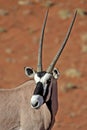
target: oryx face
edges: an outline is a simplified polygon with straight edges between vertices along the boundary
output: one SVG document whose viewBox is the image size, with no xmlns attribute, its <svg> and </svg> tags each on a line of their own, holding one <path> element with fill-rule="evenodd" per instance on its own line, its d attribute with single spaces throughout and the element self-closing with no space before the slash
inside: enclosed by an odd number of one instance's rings
<svg viewBox="0 0 87 130">
<path fill-rule="evenodd" d="M 25 68 L 25 74 L 30 77 L 34 78 L 36 84 L 33 94 L 31 98 L 31 106 L 36 109 L 40 107 L 42 104 L 47 102 L 47 100 L 48 102 L 51 96 L 52 84 L 52 80 L 53 78 L 57 79 L 59 75 L 59 73 L 57 69 L 55 68 L 52 73 L 48 73 L 45 71 L 39 72 L 35 72 L 32 68 L 26 67 Z"/>
<path fill-rule="evenodd" d="M 31 98 L 31 105 L 32 107 L 37 109 L 38 108 L 43 104 L 43 103 L 48 101 L 51 95 L 52 81 L 53 78 L 57 79 L 59 75 L 59 74 L 58 70 L 54 68 L 56 63 L 60 56 L 66 44 L 71 32 L 76 16 L 77 12 L 75 12 L 74 16 L 69 28 L 65 38 L 59 50 L 51 63 L 47 70 L 44 73 L 42 66 L 42 54 L 43 40 L 45 27 L 47 19 L 48 13 L 48 9 L 45 16 L 45 18 L 43 26 L 41 35 L 40 40 L 38 55 L 38 58 L 37 71 L 35 71 L 31 68 L 27 67 L 25 67 L 25 74 L 30 77 L 33 77 L 35 81 L 36 85 L 35 89 Z"/>
</svg>

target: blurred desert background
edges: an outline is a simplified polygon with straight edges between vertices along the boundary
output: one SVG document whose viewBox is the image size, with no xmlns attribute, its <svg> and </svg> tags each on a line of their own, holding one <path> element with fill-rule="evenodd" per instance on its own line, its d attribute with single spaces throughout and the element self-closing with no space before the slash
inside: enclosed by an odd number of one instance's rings
<svg viewBox="0 0 87 130">
<path fill-rule="evenodd" d="M 48 7 L 49 7 L 49 14 L 45 31 L 43 50 L 43 64 L 44 70 L 46 70 L 62 43 L 65 37 L 65 35 L 72 19 L 75 11 L 77 8 L 78 13 L 72 32 L 65 48 L 61 56 L 56 65 L 60 72 L 60 76 L 58 80 L 58 90 L 59 110 L 56 117 L 56 121 L 54 126 L 52 130 L 87 130 L 87 0 L 31 0 L 0 0 L 0 88 L 12 88 L 16 87 L 30 79 L 25 76 L 24 71 L 24 66 L 29 66 L 36 69 L 37 61 L 38 48 L 41 30 L 45 14 Z"/>
</svg>

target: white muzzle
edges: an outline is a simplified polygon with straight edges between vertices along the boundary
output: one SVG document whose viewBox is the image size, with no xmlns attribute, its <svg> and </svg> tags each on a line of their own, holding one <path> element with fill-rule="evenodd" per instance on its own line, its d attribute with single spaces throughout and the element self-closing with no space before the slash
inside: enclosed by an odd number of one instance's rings
<svg viewBox="0 0 87 130">
<path fill-rule="evenodd" d="M 31 107 L 36 109 L 40 108 L 40 107 L 44 102 L 43 97 L 39 95 L 33 95 L 31 98 Z"/>
</svg>

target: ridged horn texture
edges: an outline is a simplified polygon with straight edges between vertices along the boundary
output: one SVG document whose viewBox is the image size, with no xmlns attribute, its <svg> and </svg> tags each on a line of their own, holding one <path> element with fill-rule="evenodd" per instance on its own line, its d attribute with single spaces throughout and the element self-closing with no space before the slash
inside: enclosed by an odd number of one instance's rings
<svg viewBox="0 0 87 130">
<path fill-rule="evenodd" d="M 37 72 L 41 72 L 42 70 L 42 51 L 43 45 L 44 33 L 47 20 L 49 9 L 48 9 L 46 13 L 43 25 L 41 34 L 39 46 L 38 55 L 38 61 L 37 68 Z"/>
<path fill-rule="evenodd" d="M 62 52 L 66 44 L 68 39 L 69 39 L 70 34 L 75 21 L 77 13 L 77 11 L 75 11 L 75 13 L 69 28 L 66 35 L 64 40 L 59 50 L 51 63 L 47 70 L 48 73 L 51 73 L 54 67 Z"/>
</svg>

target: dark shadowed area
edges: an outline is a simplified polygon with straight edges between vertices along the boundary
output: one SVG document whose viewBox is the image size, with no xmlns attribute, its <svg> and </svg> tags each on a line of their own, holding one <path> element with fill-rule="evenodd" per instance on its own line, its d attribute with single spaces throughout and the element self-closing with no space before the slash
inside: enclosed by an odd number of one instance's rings
<svg viewBox="0 0 87 130">
<path fill-rule="evenodd" d="M 37 68 L 37 59 L 39 40 L 42 26 L 45 14 L 48 7 L 50 8 L 45 33 L 43 49 L 43 66 L 45 71 L 49 65 L 63 41 L 68 28 L 73 17 L 74 13 L 77 8 L 78 14 L 71 34 L 66 46 L 61 56 L 56 65 L 60 72 L 60 77 L 58 81 L 58 90 L 59 110 L 56 117 L 56 121 L 53 130 L 87 130 L 87 0 L 72 0 L 74 1 L 69 0 L 65 1 L 65 0 L 12 0 L 5 1 L 7 0 L 0 0 L 0 88 L 11 88 L 16 87 L 29 79 L 25 76 L 24 71 L 24 66 L 29 66 L 35 69 Z"/>
</svg>

